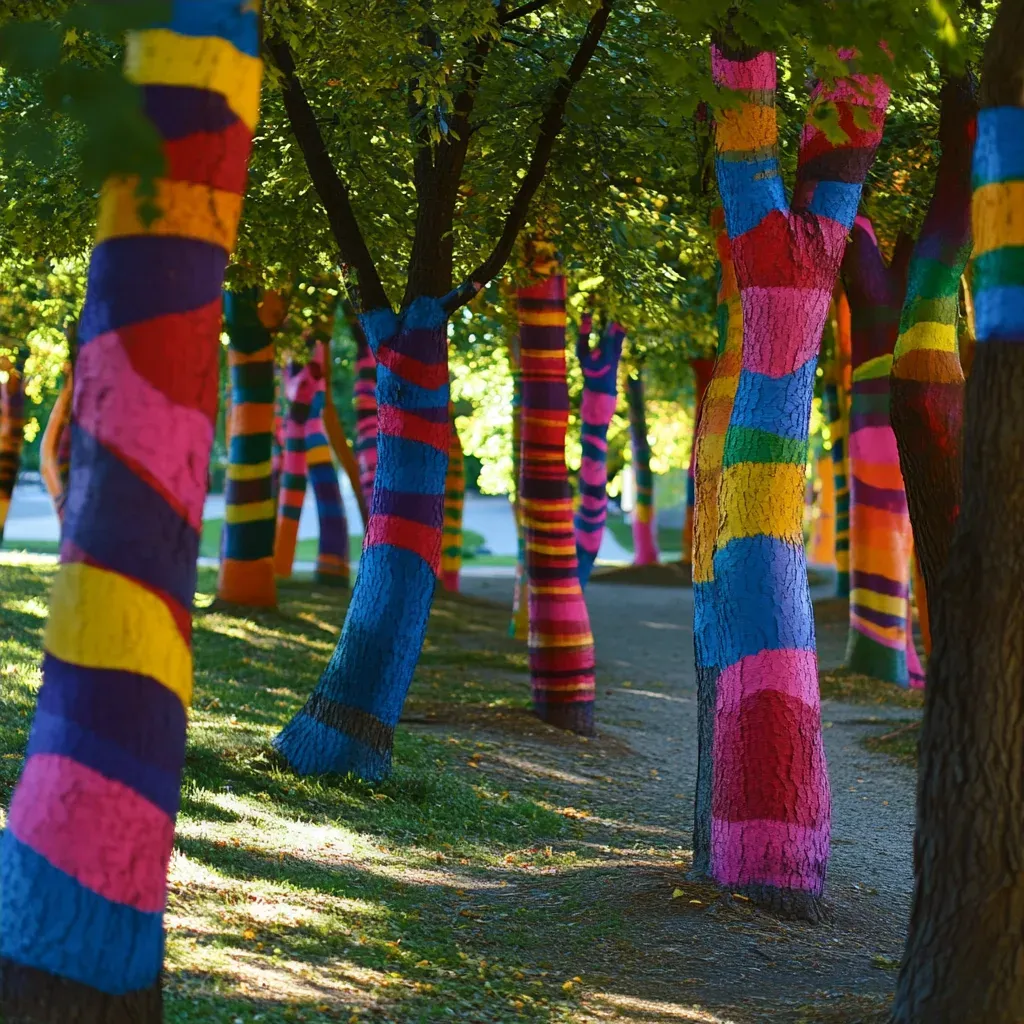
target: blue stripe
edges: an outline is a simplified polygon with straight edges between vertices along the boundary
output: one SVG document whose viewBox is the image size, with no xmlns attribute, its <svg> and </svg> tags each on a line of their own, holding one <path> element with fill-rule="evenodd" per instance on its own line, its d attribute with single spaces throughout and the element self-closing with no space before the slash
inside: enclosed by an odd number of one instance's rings
<svg viewBox="0 0 1024 1024">
<path fill-rule="evenodd" d="M 389 774 L 392 756 L 381 754 L 352 737 L 318 721 L 300 710 L 272 744 L 286 755 L 291 766 L 299 775 L 331 773 L 345 774 L 351 771 L 363 780 L 376 781 Z"/>
<path fill-rule="evenodd" d="M 447 453 L 417 441 L 380 434 L 378 438 L 378 463 L 374 487 L 392 491 L 432 495 L 443 494 L 447 463 Z"/>
<path fill-rule="evenodd" d="M 980 111 L 977 118 L 977 137 L 974 150 L 972 174 L 974 189 L 989 183 L 1024 179 L 1024 107 L 987 107 Z"/>
<path fill-rule="evenodd" d="M 242 0 L 174 0 L 172 17 L 169 22 L 162 23 L 159 27 L 168 28 L 182 35 L 194 37 L 218 37 L 231 43 L 241 52 L 253 57 L 259 57 L 260 30 L 258 10 L 255 5 Z"/>
<path fill-rule="evenodd" d="M 743 368 L 740 373 L 729 427 L 745 427 L 763 430 L 788 439 L 806 440 L 817 358 L 812 357 L 794 372 L 778 379 Z"/>
<path fill-rule="evenodd" d="M 975 293 L 975 315 L 977 340 L 981 342 L 990 341 L 1024 341 L 1024 285 L 983 288 Z"/>
<path fill-rule="evenodd" d="M 808 208 L 814 214 L 828 218 L 841 224 L 848 229 L 852 226 L 855 219 L 860 200 L 862 188 L 860 183 L 851 183 L 836 181 L 818 181 Z"/>
<path fill-rule="evenodd" d="M 87 889 L 16 839 L 8 829 L 0 841 L 0 874 L 5 882 L 0 894 L 0 954 L 20 964 L 76 981 L 113 996 L 147 989 L 158 981 L 163 959 L 162 914 L 141 912 L 125 905 L 113 903 Z"/>
<path fill-rule="evenodd" d="M 723 200 L 729 237 L 734 239 L 756 227 L 768 213 L 774 210 L 788 214 L 788 204 L 776 159 L 765 159 L 753 161 L 720 159 L 716 161 L 719 190 Z"/>
<path fill-rule="evenodd" d="M 449 397 L 447 384 L 431 390 L 404 379 L 394 373 L 382 364 L 378 364 L 376 395 L 379 406 L 387 405 L 415 412 L 418 409 L 434 409 L 447 408 Z"/>
</svg>

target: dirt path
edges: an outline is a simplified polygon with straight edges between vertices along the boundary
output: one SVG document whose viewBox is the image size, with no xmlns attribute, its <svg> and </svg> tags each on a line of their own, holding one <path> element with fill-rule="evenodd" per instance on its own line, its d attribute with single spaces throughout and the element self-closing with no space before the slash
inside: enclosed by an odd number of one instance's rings
<svg viewBox="0 0 1024 1024">
<path fill-rule="evenodd" d="M 827 888 L 835 919 L 820 927 L 773 920 L 740 900 L 682 880 L 688 863 L 696 753 L 696 711 L 692 637 L 692 593 L 682 588 L 594 585 L 587 592 L 598 653 L 600 738 L 585 744 L 524 723 L 496 731 L 486 719 L 473 727 L 491 749 L 481 756 L 481 770 L 520 786 L 524 781 L 543 786 L 548 799 L 579 810 L 580 832 L 593 847 L 596 867 L 580 879 L 576 913 L 623 913 L 616 939 L 587 954 L 588 980 L 601 992 L 588 1003 L 590 1018 L 650 1021 L 874 1021 L 891 992 L 904 935 L 912 886 L 913 771 L 863 749 L 860 740 L 888 720 L 913 716 L 907 709 L 824 702 L 823 719 L 833 798 L 833 852 Z M 819 629 L 819 651 L 823 669 L 841 663 L 846 628 L 837 623 Z M 465 593 L 509 606 L 510 579 L 465 579 Z M 534 887 L 525 882 L 519 898 L 530 899 Z M 565 957 L 579 956 L 567 943 Z"/>
</svg>

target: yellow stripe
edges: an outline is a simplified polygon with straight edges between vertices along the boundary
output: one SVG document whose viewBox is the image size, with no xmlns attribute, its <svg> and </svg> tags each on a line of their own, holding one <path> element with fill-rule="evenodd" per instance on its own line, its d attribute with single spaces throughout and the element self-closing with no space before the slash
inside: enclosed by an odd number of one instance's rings
<svg viewBox="0 0 1024 1024">
<path fill-rule="evenodd" d="M 891 371 L 893 358 L 891 354 L 885 354 L 866 361 L 852 372 L 852 381 L 864 381 L 889 376 Z"/>
<path fill-rule="evenodd" d="M 161 215 L 146 226 L 139 217 L 140 203 L 136 191 L 138 177 L 133 177 L 110 179 L 104 184 L 100 199 L 96 239 L 97 243 L 113 238 L 144 235 L 171 236 L 193 239 L 211 243 L 229 251 L 233 250 L 242 206 L 242 196 L 186 181 L 158 180 L 154 202 Z"/>
<path fill-rule="evenodd" d="M 545 585 L 535 584 L 531 585 L 531 589 L 535 594 L 554 595 L 569 595 L 581 593 L 578 583 L 577 584 L 560 586 L 554 585 Z"/>
<path fill-rule="evenodd" d="M 53 587 L 44 644 L 47 651 L 64 661 L 90 668 L 120 670 L 143 675 L 156 680 L 176 694 L 186 707 L 190 704 L 193 680 L 192 655 L 166 604 L 151 592 L 124 576 L 81 563 L 70 563 L 61 567 Z"/>
<path fill-rule="evenodd" d="M 257 479 L 268 477 L 272 475 L 272 461 L 267 461 L 250 465 L 229 463 L 226 473 L 228 479 L 237 481 Z"/>
<path fill-rule="evenodd" d="M 718 539 L 719 549 L 733 539 L 765 535 L 799 544 L 803 543 L 802 518 L 806 468 L 802 465 L 773 463 L 741 463 L 724 469 L 718 506 L 725 524 Z"/>
<path fill-rule="evenodd" d="M 1007 246 L 1024 246 L 1024 181 L 1012 181 L 985 185 L 974 191 L 972 202 L 972 228 L 974 236 L 974 254 L 975 258 L 986 252 Z"/>
<path fill-rule="evenodd" d="M 531 632 L 528 643 L 529 647 L 584 647 L 593 645 L 593 639 L 591 633 L 570 635 L 548 635 Z"/>
<path fill-rule="evenodd" d="M 528 549 L 533 552 L 550 555 L 568 555 L 575 552 L 575 542 L 558 545 L 545 545 L 533 543 L 528 544 Z"/>
<path fill-rule="evenodd" d="M 332 462 L 329 448 L 325 445 L 318 445 L 306 451 L 307 465 L 317 465 L 328 464 Z"/>
<path fill-rule="evenodd" d="M 129 34 L 125 63 L 125 75 L 136 84 L 192 87 L 211 91 L 224 96 L 230 108 L 251 130 L 258 122 L 262 60 L 239 52 L 229 41 L 215 37 L 194 37 L 184 36 L 167 29 L 153 29 Z"/>
<path fill-rule="evenodd" d="M 274 519 L 276 515 L 276 504 L 271 498 L 264 501 L 241 504 L 227 504 L 225 510 L 225 522 L 232 524 Z"/>
<path fill-rule="evenodd" d="M 888 614 L 906 616 L 906 598 L 883 594 L 855 587 L 850 593 L 850 603 Z"/>
<path fill-rule="evenodd" d="M 900 355 L 913 350 L 929 350 L 953 353 L 957 351 L 957 339 L 955 326 L 928 321 L 922 321 L 912 326 L 901 334 L 895 351 Z"/>
<path fill-rule="evenodd" d="M 566 326 L 566 312 L 558 310 L 550 310 L 552 311 L 520 312 L 520 322 L 525 325 L 530 326 Z M 537 350 L 526 349 L 532 356 Z"/>
</svg>

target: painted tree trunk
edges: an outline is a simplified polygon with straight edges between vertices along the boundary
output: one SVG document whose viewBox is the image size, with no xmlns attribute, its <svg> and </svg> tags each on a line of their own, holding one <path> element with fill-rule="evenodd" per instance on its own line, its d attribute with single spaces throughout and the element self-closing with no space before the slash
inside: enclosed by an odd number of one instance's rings
<svg viewBox="0 0 1024 1024">
<path fill-rule="evenodd" d="M 2 540 L 14 489 L 20 467 L 24 438 L 25 415 L 24 410 L 24 369 L 28 353 L 27 349 L 21 348 L 7 370 L 7 380 L 0 387 L 0 543 Z"/>
<path fill-rule="evenodd" d="M 719 206 L 713 210 L 710 223 L 716 234 L 716 247 L 719 259 L 718 308 L 718 352 L 697 431 L 695 469 L 694 561 L 692 568 L 695 630 L 694 634 L 698 692 L 698 768 L 695 798 L 693 873 L 696 878 L 712 878 L 712 848 L 713 746 L 717 684 L 720 668 L 716 662 L 717 650 L 714 558 L 718 529 L 725 440 L 739 383 L 743 353 L 742 309 L 723 208 Z"/>
<path fill-rule="evenodd" d="M 175 2 L 167 26 L 128 36 L 125 74 L 142 87 L 143 111 L 163 140 L 168 177 L 156 180 L 157 219 L 141 221 L 135 180 L 112 177 L 103 187 L 75 368 L 72 469 L 61 551 L 44 641 L 43 680 L 23 771 L 11 802 L 0 855 L 0 1010 L 7 1021 L 46 1024 L 85 1021 L 157 1023 L 161 1018 L 162 925 L 193 678 L 190 614 L 217 401 L 223 276 L 240 215 L 251 136 L 257 118 L 261 72 L 258 13 L 238 5 Z"/>
<path fill-rule="evenodd" d="M 974 157 L 972 215 L 977 348 L 966 390 L 963 443 L 963 502 L 934 610 L 933 646 L 920 742 L 915 847 L 915 889 L 908 940 L 893 1010 L 896 1024 L 1017 1024 L 1024 1006 L 1024 973 L 1021 969 L 1021 922 L 1024 918 L 1024 748 L 1021 731 L 1024 714 L 1024 606 L 1021 600 L 1024 505 L 1024 421 L 1018 413 L 1024 386 L 1024 274 L 1020 210 L 1024 184 L 1024 112 L 1020 88 L 1024 42 L 1024 2 L 1002 0 L 986 47 Z"/>
<path fill-rule="evenodd" d="M 312 696 L 273 743 L 298 774 L 353 773 L 366 780 L 381 780 L 390 770 L 394 733 L 422 646 L 440 563 L 449 430 L 446 315 L 437 299 L 420 297 L 397 316 L 386 308 L 362 315 L 360 321 L 377 362 L 378 439 L 375 484 L 359 570 L 339 643 Z"/>
<path fill-rule="evenodd" d="M 448 453 L 448 465 L 445 484 L 443 539 L 441 561 L 441 583 L 445 590 L 455 593 L 459 592 L 459 577 L 462 564 L 463 534 L 463 517 L 465 490 L 465 470 L 463 450 L 455 423 L 454 406 L 449 408 L 450 426 L 450 439 Z"/>
<path fill-rule="evenodd" d="M 625 331 L 618 323 L 611 322 L 605 328 L 595 349 L 590 346 L 592 319 L 589 313 L 582 317 L 577 346 L 577 354 L 584 376 L 584 388 L 581 403 L 581 422 L 582 459 L 579 477 L 580 501 L 574 520 L 574 526 L 580 587 L 586 586 L 599 551 L 607 516 L 607 432 L 617 404 L 617 375 Z"/>
<path fill-rule="evenodd" d="M 646 421 L 644 388 L 642 367 L 626 376 L 626 390 L 632 449 L 632 463 L 635 482 L 635 502 L 632 518 L 632 531 L 634 546 L 633 564 L 639 566 L 659 563 L 659 554 L 654 529 L 654 487 L 650 461 L 651 454 Z"/>
<path fill-rule="evenodd" d="M 834 291 L 830 314 L 834 326 L 835 352 L 832 380 L 826 385 L 825 394 L 829 417 L 836 498 L 836 550 L 835 555 L 837 574 L 836 597 L 848 598 L 850 593 L 850 476 L 849 447 L 852 364 L 851 313 L 847 295 L 838 283 Z"/>
<path fill-rule="evenodd" d="M 587 736 L 594 733 L 594 650 L 589 619 L 579 580 L 573 524 L 573 503 L 565 460 L 565 444 L 569 407 L 565 352 L 565 280 L 556 259 L 541 255 L 545 243 L 536 243 L 537 255 L 530 261 L 535 282 L 519 289 L 517 298 L 523 395 L 521 511 L 525 533 L 529 610 L 529 660 L 534 708 L 539 717 L 552 724 Z"/>
<path fill-rule="evenodd" d="M 274 549 L 274 570 L 277 577 L 288 578 L 292 575 L 300 520 L 307 488 L 306 425 L 310 415 L 316 382 L 307 368 L 292 361 L 285 372 L 284 383 L 287 405 L 283 428 L 282 466 L 278 494 L 278 503 Z"/>
<path fill-rule="evenodd" d="M 271 464 L 275 390 L 274 373 L 274 341 L 260 318 L 257 289 L 252 288 L 225 296 L 225 319 L 229 339 L 228 358 L 231 393 L 228 458 L 225 489 L 225 515 L 217 593 L 220 600 L 251 607 L 276 607 L 277 598 L 274 574 L 275 504 L 272 491 Z"/>
<path fill-rule="evenodd" d="M 816 474 L 820 483 L 815 506 L 815 515 L 810 548 L 810 561 L 816 565 L 835 566 L 835 485 L 831 453 L 819 455 L 816 461 Z"/>
<path fill-rule="evenodd" d="M 961 499 L 961 438 L 963 422 L 964 379 L 958 355 L 957 325 L 961 277 L 971 253 L 971 154 L 976 108 L 969 80 L 951 80 L 943 88 L 940 128 L 942 151 L 934 193 L 912 257 L 891 378 L 893 399 L 892 420 L 905 484 L 918 564 L 924 581 L 916 592 L 923 631 L 927 636 L 928 593 L 940 594 L 940 577 L 946 566 Z"/>
<path fill-rule="evenodd" d="M 376 389 L 377 375 L 377 364 L 361 327 L 357 332 L 357 355 L 355 367 L 354 400 L 357 436 L 355 450 L 360 469 L 360 481 L 363 495 L 368 507 L 372 502 L 373 490 L 378 458 L 378 434 Z"/>
<path fill-rule="evenodd" d="M 705 394 L 713 372 L 715 359 L 692 359 L 688 362 L 694 374 L 694 442 L 692 446 L 687 478 L 686 501 L 682 534 L 682 552 L 681 559 L 684 564 L 692 566 L 693 556 L 693 537 L 694 509 L 696 497 L 695 476 L 696 454 L 696 433 L 700 419 Z"/>
<path fill-rule="evenodd" d="M 40 444 L 40 474 L 52 502 L 59 521 L 63 522 L 63 509 L 66 499 L 70 473 L 70 421 L 73 390 L 73 380 L 69 362 L 65 367 L 64 382 L 49 416 Z"/>
<path fill-rule="evenodd" d="M 857 216 L 841 270 L 852 314 L 852 383 L 849 450 L 850 468 L 851 574 L 850 615 L 846 665 L 853 671 L 902 686 L 923 686 L 923 674 L 914 646 L 910 641 L 909 604 L 912 534 L 895 438 L 890 422 L 890 376 L 906 282 L 909 251 L 905 236 L 900 236 L 891 265 L 885 266 L 871 222 L 864 216 Z"/>
<path fill-rule="evenodd" d="M 325 432 L 323 415 L 326 404 L 327 378 L 326 364 L 329 357 L 328 342 L 319 337 L 313 344 L 309 363 L 304 371 L 311 379 L 313 385 L 309 416 L 305 421 L 304 442 L 306 467 L 316 501 L 319 529 L 315 580 L 322 584 L 347 588 L 350 581 L 349 556 L 349 533 L 341 490 Z"/>
<path fill-rule="evenodd" d="M 348 480 L 360 511 L 362 525 L 364 532 L 369 519 L 369 501 L 363 491 L 361 466 L 354 449 L 346 434 L 335 404 L 331 379 L 333 362 L 332 339 L 325 334 L 322 338 L 324 349 L 323 370 L 325 395 L 323 417 L 324 430 L 331 447 Z"/>
<path fill-rule="evenodd" d="M 818 347 L 847 234 L 857 209 L 861 184 L 880 139 L 888 93 L 882 82 L 856 75 L 838 80 L 832 90 L 817 86 L 802 137 L 793 205 L 788 204 L 779 169 L 775 112 L 775 54 L 724 51 L 713 47 L 712 69 L 717 84 L 742 92 L 744 103 L 716 111 L 717 171 L 743 312 L 742 364 L 724 444 L 712 567 L 713 585 L 698 606 L 695 627 L 704 688 L 699 697 L 699 739 L 702 783 L 710 779 L 710 801 L 699 788 L 695 833 L 709 843 L 706 875 L 780 912 L 812 918 L 819 916 L 829 850 L 830 797 L 821 732 L 814 631 L 802 530 L 808 428 Z M 824 105 L 835 111 L 848 139 L 837 147 L 817 126 L 815 114 Z"/>
<path fill-rule="evenodd" d="M 272 492 L 276 506 L 280 499 L 280 486 L 283 467 L 285 440 L 284 435 L 284 419 L 278 408 L 276 396 L 280 382 L 280 375 L 275 370 L 275 410 L 272 443 Z"/>
<path fill-rule="evenodd" d="M 515 568 L 512 615 L 509 628 L 509 635 L 520 640 L 528 640 L 529 630 L 529 614 L 528 587 L 526 571 L 526 545 L 522 509 L 522 378 L 520 364 L 518 337 L 509 344 L 510 371 L 513 384 L 512 409 L 512 455 L 514 490 L 512 501 L 517 533 L 517 560 Z"/>
</svg>

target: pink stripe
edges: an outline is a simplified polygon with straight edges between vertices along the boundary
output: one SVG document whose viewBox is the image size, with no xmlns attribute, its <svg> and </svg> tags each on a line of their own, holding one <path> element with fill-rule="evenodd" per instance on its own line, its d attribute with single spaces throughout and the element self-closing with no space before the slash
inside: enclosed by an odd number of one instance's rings
<svg viewBox="0 0 1024 1024">
<path fill-rule="evenodd" d="M 792 373 L 817 354 L 822 327 L 831 296 L 831 289 L 810 289 L 783 287 L 753 287 L 744 288 L 741 294 L 745 329 L 748 336 L 743 346 L 743 365 L 745 369 L 776 378 Z"/>
<path fill-rule="evenodd" d="M 605 482 L 607 477 L 607 470 L 605 462 L 589 457 L 584 457 L 581 461 L 581 465 L 580 472 L 585 482 L 589 483 L 600 484 Z"/>
<path fill-rule="evenodd" d="M 852 432 L 849 439 L 849 450 L 851 459 L 862 459 L 866 462 L 878 464 L 899 464 L 898 450 L 892 428 L 888 426 L 862 427 Z"/>
<path fill-rule="evenodd" d="M 822 890 L 830 846 L 829 826 L 826 800 L 824 821 L 812 827 L 761 819 L 734 822 L 713 818 L 711 826 L 711 849 L 712 873 L 717 881 L 727 886 L 766 885 L 817 893 Z"/>
<path fill-rule="evenodd" d="M 74 413 L 77 423 L 103 444 L 132 463 L 143 468 L 174 502 L 195 529 L 201 529 L 203 505 L 207 487 L 206 469 L 213 438 L 213 424 L 200 410 L 176 404 L 135 371 L 117 334 L 104 334 L 96 337 L 81 349 L 76 366 Z"/>
<path fill-rule="evenodd" d="M 763 90 L 776 89 L 776 63 L 774 54 L 770 52 L 761 52 L 751 60 L 743 61 L 735 61 L 725 58 L 716 46 L 712 46 L 712 70 L 714 80 L 734 89 Z"/>
<path fill-rule="evenodd" d="M 817 660 L 816 651 L 794 650 L 765 650 L 744 658 L 720 672 L 717 688 L 716 719 L 723 714 L 740 712 L 740 701 L 764 690 L 774 690 L 794 697 L 810 707 L 817 707 L 819 703 Z"/>
<path fill-rule="evenodd" d="M 165 813 L 124 784 L 108 778 L 70 758 L 51 754 L 38 754 L 29 758 L 11 804 L 8 825 L 14 835 L 53 865 L 90 890 L 113 902 L 129 905 L 140 911 L 155 913 L 164 910 L 166 878 L 173 840 L 174 823 Z"/>
<path fill-rule="evenodd" d="M 585 494 L 581 497 L 580 506 L 581 507 L 590 511 L 598 511 L 607 509 L 607 496 L 599 497 Z"/>
<path fill-rule="evenodd" d="M 584 422 L 591 424 L 606 424 L 610 422 L 617 405 L 617 396 L 585 390 L 581 402 L 581 417 Z"/>
</svg>

